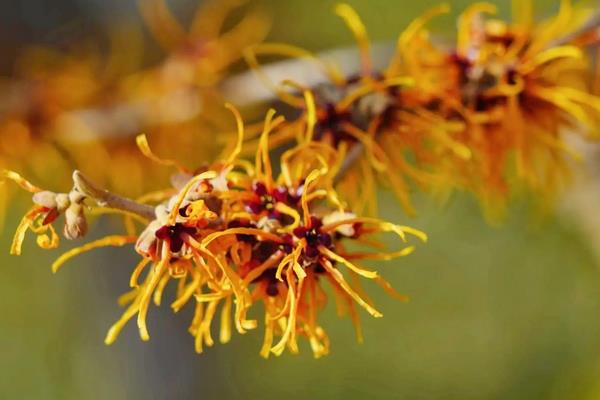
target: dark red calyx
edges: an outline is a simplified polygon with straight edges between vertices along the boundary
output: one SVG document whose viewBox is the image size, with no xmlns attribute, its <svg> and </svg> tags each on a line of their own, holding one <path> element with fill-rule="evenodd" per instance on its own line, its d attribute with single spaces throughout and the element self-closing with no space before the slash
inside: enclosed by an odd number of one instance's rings
<svg viewBox="0 0 600 400">
<path fill-rule="evenodd" d="M 170 251 L 175 253 L 180 251 L 184 243 L 183 236 L 185 234 L 192 235 L 196 232 L 195 228 L 186 226 L 180 223 L 176 223 L 175 225 L 165 225 L 158 229 L 155 233 L 156 238 L 162 240 L 166 241 L 169 245 Z"/>
<path fill-rule="evenodd" d="M 233 220 L 228 223 L 228 228 L 257 228 L 251 221 L 244 219 L 239 219 L 237 220 Z M 254 244 L 258 241 L 254 235 L 244 234 L 236 234 L 237 240 L 251 244 Z"/>
</svg>

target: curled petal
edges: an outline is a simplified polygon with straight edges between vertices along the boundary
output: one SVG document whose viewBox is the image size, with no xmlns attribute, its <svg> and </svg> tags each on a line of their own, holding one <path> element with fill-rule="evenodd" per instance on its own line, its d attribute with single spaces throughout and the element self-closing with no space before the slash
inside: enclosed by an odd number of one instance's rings
<svg viewBox="0 0 600 400">
<path fill-rule="evenodd" d="M 97 248 L 111 246 L 123 246 L 127 244 L 134 243 L 138 239 L 133 236 L 111 235 L 91 242 L 72 249 L 64 253 L 54 261 L 51 268 L 53 273 L 56 273 L 61 266 L 67 261 L 76 256 L 83 253 Z"/>
<path fill-rule="evenodd" d="M 16 172 L 3 169 L 0 173 L 1 183 L 5 179 L 11 180 L 19 185 L 20 187 L 29 192 L 34 193 L 42 191 L 43 190 L 32 184 Z"/>
</svg>

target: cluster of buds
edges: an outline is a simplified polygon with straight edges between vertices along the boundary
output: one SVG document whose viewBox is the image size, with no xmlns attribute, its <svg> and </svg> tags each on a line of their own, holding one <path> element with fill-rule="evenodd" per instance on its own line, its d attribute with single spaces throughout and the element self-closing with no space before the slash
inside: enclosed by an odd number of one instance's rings
<svg viewBox="0 0 600 400">
<path fill-rule="evenodd" d="M 76 239 L 84 236 L 87 232 L 87 221 L 84 212 L 84 204 L 85 196 L 75 189 L 67 193 L 56 193 L 49 191 L 42 191 L 34 193 L 32 200 L 34 204 L 40 206 L 44 210 L 41 214 L 43 217 L 42 225 L 46 225 L 51 223 L 63 213 L 65 219 L 63 233 L 67 239 Z"/>
<path fill-rule="evenodd" d="M 88 225 L 85 213 L 85 204 L 86 196 L 75 187 L 67 193 L 56 193 L 38 188 L 27 181 L 15 172 L 4 170 L 1 178 L 13 180 L 26 190 L 33 193 L 32 200 L 34 205 L 27 213 L 20 223 L 11 248 L 11 254 L 17 255 L 21 253 L 22 244 L 26 230 L 31 230 L 38 235 L 38 245 L 43 248 L 54 248 L 58 246 L 59 242 L 58 236 L 52 224 L 62 215 L 64 215 L 63 237 L 71 240 L 80 238 L 86 235 L 88 229 Z"/>
</svg>

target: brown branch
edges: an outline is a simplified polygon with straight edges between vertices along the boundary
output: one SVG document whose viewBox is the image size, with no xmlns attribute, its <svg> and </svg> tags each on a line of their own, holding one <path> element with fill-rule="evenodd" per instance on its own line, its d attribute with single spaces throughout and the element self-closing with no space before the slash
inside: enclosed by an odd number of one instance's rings
<svg viewBox="0 0 600 400">
<path fill-rule="evenodd" d="M 146 219 L 151 220 L 155 219 L 154 207 L 148 205 L 139 203 L 131 199 L 114 194 L 104 189 L 100 189 L 79 171 L 75 170 L 73 173 L 73 180 L 75 189 L 87 197 L 93 199 L 99 206 L 131 212 L 138 215 Z"/>
</svg>

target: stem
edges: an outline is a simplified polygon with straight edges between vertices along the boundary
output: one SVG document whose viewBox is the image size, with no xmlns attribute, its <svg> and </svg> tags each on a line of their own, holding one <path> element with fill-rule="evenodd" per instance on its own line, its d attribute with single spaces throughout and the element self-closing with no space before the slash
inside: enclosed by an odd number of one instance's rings
<svg viewBox="0 0 600 400">
<path fill-rule="evenodd" d="M 136 214 L 146 219 L 151 220 L 155 219 L 154 207 L 148 205 L 139 203 L 131 199 L 114 194 L 104 189 L 100 189 L 79 171 L 75 170 L 73 173 L 73 180 L 75 189 L 87 197 L 92 198 L 99 206 L 126 211 Z"/>
</svg>

